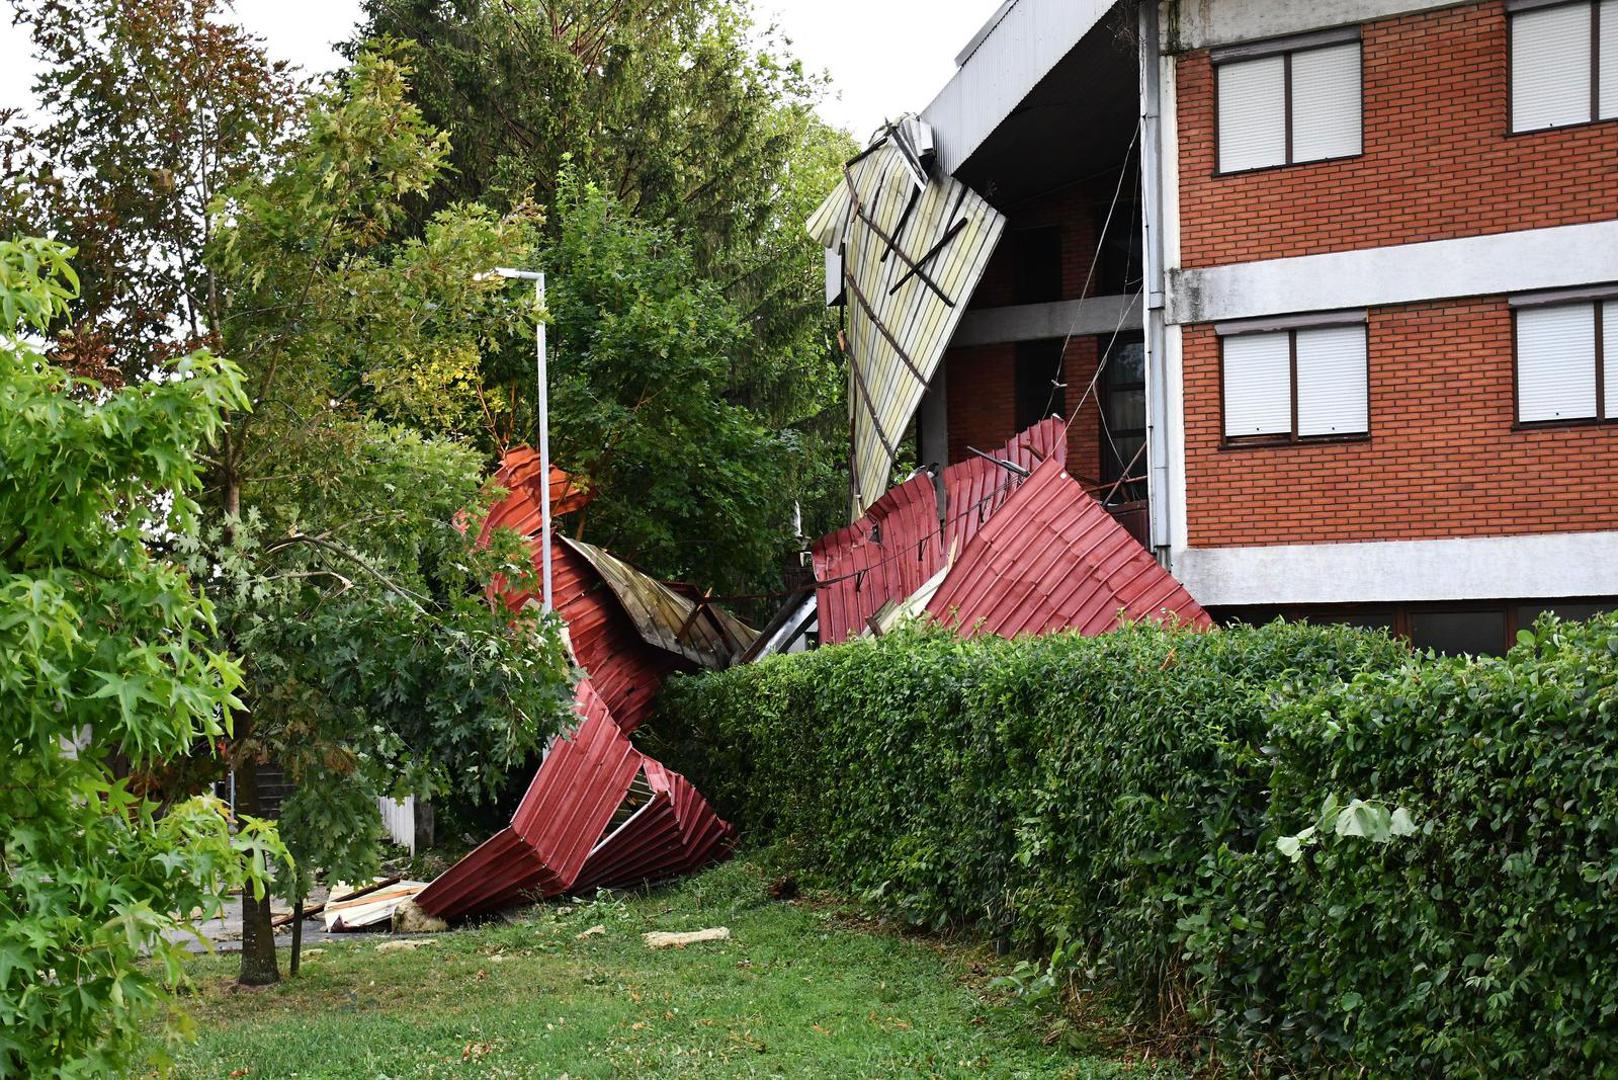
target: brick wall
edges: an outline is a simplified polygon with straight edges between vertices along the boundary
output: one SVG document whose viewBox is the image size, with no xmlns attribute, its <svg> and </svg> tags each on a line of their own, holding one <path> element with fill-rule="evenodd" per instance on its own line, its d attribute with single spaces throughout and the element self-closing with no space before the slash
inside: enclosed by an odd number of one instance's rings
<svg viewBox="0 0 1618 1080">
<path fill-rule="evenodd" d="M 985 270 L 984 277 L 969 305 L 972 309 L 1015 305 L 1015 274 L 1013 261 L 1016 245 L 1015 234 L 1018 230 L 1055 226 L 1061 230 L 1062 250 L 1062 298 L 1082 298 L 1094 255 L 1098 228 L 1090 185 L 1074 185 L 1044 198 L 1012 209 L 1009 213 L 1006 232 Z"/>
<path fill-rule="evenodd" d="M 1097 282 L 1092 272 L 1099 227 L 1118 180 L 1115 173 L 1069 187 L 1008 211 L 1008 230 L 969 306 L 975 309 L 1015 304 L 1014 233 L 1019 229 L 1055 226 L 1062 230 L 1062 297 L 1076 298 L 1097 292 Z M 947 386 L 950 464 L 969 457 L 968 445 L 987 451 L 1004 444 L 1016 431 L 1015 344 L 951 349 L 944 362 Z M 1091 395 L 1069 430 L 1069 472 L 1085 481 L 1100 477 L 1100 414 L 1096 395 Z M 1095 374 L 1099 350 L 1095 337 L 1084 336 L 1071 339 L 1064 355 L 1067 408 L 1075 410 Z M 1121 206 L 1111 228 L 1129 230 L 1129 207 Z"/>
<path fill-rule="evenodd" d="M 1363 442 L 1221 450 L 1218 339 L 1210 326 L 1188 327 L 1184 337 L 1187 506 L 1190 544 L 1195 547 L 1443 538 L 1618 529 L 1618 424 L 1514 431 L 1512 319 L 1503 297 L 1376 309 L 1369 314 L 1371 439 Z"/>
<path fill-rule="evenodd" d="M 1182 265 L 1189 267 L 1373 247 L 1618 218 L 1618 123 L 1610 122 L 1552 131 L 1509 136 L 1508 31 L 1503 2 L 1495 0 L 1364 24 L 1364 152 L 1359 158 L 1293 166 L 1230 176 L 1216 176 L 1214 77 L 1206 50 L 1187 54 L 1177 64 L 1181 166 Z"/>
<path fill-rule="evenodd" d="M 989 452 L 1004 444 L 1016 433 L 1015 370 L 1016 346 L 1010 344 L 954 349 L 946 356 L 946 376 L 950 464 L 970 457 L 968 446 Z M 1077 407 L 1096 371 L 1098 351 L 1096 338 L 1086 336 L 1071 339 L 1064 354 L 1066 403 L 1073 417 L 1069 430 L 1068 471 L 1083 482 L 1100 478 L 1100 416 L 1097 395 L 1091 394 L 1082 410 Z"/>
</svg>

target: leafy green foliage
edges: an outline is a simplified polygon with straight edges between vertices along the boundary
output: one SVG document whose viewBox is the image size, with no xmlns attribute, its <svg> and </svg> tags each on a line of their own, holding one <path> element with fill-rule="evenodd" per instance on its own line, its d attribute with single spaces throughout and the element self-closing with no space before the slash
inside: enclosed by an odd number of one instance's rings
<svg viewBox="0 0 1618 1080">
<path fill-rule="evenodd" d="M 1618 990 L 1609 970 L 1618 940 L 1614 830 L 1618 828 L 1618 617 L 1579 626 L 1543 620 L 1506 659 L 1412 658 L 1400 644 L 1360 631 L 1279 624 L 1202 635 L 1135 626 L 1094 640 L 1065 636 L 1009 642 L 913 631 L 671 683 L 655 731 L 673 734 L 669 757 L 750 830 L 791 838 L 804 867 L 829 871 L 882 907 L 928 925 L 971 921 L 1135 991 L 1147 1012 L 1179 1001 L 1187 1019 L 1212 1029 L 1234 1057 L 1272 1068 L 1396 1075 L 1615 1075 Z"/>
<path fill-rule="evenodd" d="M 589 535 L 614 551 L 630 553 L 648 572 L 737 589 L 766 576 L 790 529 L 792 441 L 786 433 L 768 428 L 756 412 L 725 398 L 733 357 L 747 346 L 742 315 L 715 284 L 697 275 L 691 250 L 667 228 L 640 223 L 598 188 L 569 171 L 559 194 L 560 236 L 544 250 L 544 263 L 566 268 L 548 292 L 554 328 L 553 422 L 557 455 L 590 477 L 596 497 L 588 516 Z"/>
<path fill-rule="evenodd" d="M 156 365 L 201 345 L 218 345 L 210 334 L 218 315 L 201 256 L 212 232 L 208 205 L 226 188 L 267 167 L 278 156 L 298 99 L 295 79 L 283 64 L 271 62 L 248 34 L 218 15 L 222 0 L 19 0 L 10 6 L 33 42 L 38 71 L 33 88 L 42 108 L 39 117 L 18 116 L 0 127 L 0 158 L 10 166 L 0 201 L 0 235 L 52 235 L 74 243 L 83 286 L 80 302 L 51 325 L 60 335 L 54 357 L 74 370 L 113 381 L 142 378 Z"/>
<path fill-rule="evenodd" d="M 495 608 L 482 591 L 495 572 L 518 579 L 532 571 L 511 540 L 482 552 L 455 521 L 489 499 L 480 489 L 486 466 L 476 450 L 452 438 L 426 438 L 385 418 L 453 428 L 476 407 L 480 351 L 486 341 L 531 330 L 532 305 L 475 278 L 491 265 L 525 260 L 531 221 L 522 213 L 501 219 L 476 206 L 444 210 L 418 238 L 390 241 L 406 200 L 428 189 L 444 165 L 447 143 L 406 99 L 407 67 L 395 49 L 358 56 L 352 69 L 312 98 L 278 168 L 233 187 L 216 209 L 224 223 L 208 253 L 222 295 L 221 337 L 246 370 L 257 408 L 233 422 L 214 477 L 220 509 L 189 556 L 218 602 L 223 637 L 243 656 L 253 725 L 231 744 L 237 767 L 277 761 L 300 789 L 287 806 L 286 840 L 301 869 L 286 891 L 298 897 L 315 867 L 352 880 L 373 873 L 380 856 L 377 795 L 488 794 L 564 723 L 570 671 L 555 623 Z"/>
<path fill-rule="evenodd" d="M 513 615 L 491 609 L 482 587 L 497 574 L 518 582 L 531 578 L 533 567 L 513 535 L 480 550 L 455 524 L 455 515 L 478 500 L 478 457 L 468 448 L 391 429 L 354 432 L 355 452 L 339 476 L 305 474 L 265 489 L 263 503 L 282 526 L 273 532 L 256 508 L 231 528 L 214 524 L 186 551 L 196 573 L 209 576 L 211 592 L 242 661 L 253 704 L 253 727 L 231 745 L 239 760 L 275 760 L 298 787 L 283 808 L 282 834 L 305 874 L 301 887 L 287 884 L 287 895 L 301 895 L 314 867 L 350 881 L 374 874 L 381 852 L 377 795 L 490 797 L 509 771 L 528 761 L 568 716 L 569 662 L 554 621 L 542 622 L 534 610 Z"/>
<path fill-rule="evenodd" d="M 1254 1051 L 1281 1041 L 1302 1061 L 1351 1059 L 1377 1075 L 1618 1075 L 1618 989 L 1611 972 L 1618 941 L 1618 726 L 1618 617 L 1604 616 L 1583 625 L 1543 618 L 1505 658 L 1453 659 L 1428 656 L 1296 696 L 1274 712 L 1271 820 L 1279 833 L 1322 817 L 1321 793 L 1380 793 L 1385 818 L 1366 827 L 1373 840 L 1386 828 L 1395 843 L 1349 843 L 1340 808 L 1334 836 L 1305 847 L 1296 861 L 1266 857 L 1227 861 L 1229 901 L 1247 921 L 1211 918 L 1192 940 L 1192 962 L 1210 980 L 1210 1017 Z"/>
<path fill-rule="evenodd" d="M 156 378 L 109 393 L 50 364 L 26 340 L 62 317 L 77 285 L 64 248 L 43 240 L 0 243 L 0 462 L 0 735 L 8 761 L 0 787 L 0 1076 L 89 1076 L 118 1074 L 137 1059 L 142 1025 L 166 1006 L 161 984 L 180 981 L 178 936 L 196 914 L 215 915 L 232 887 L 259 889 L 282 851 L 273 831 L 251 821 L 234 837 L 217 801 L 196 800 L 164 808 L 132 791 L 115 770 L 118 758 L 137 767 L 189 752 L 195 743 L 225 736 L 241 679 L 236 662 L 210 648 L 214 613 L 179 567 L 153 553 L 163 542 L 186 535 L 196 522 L 197 450 L 222 429 L 221 411 L 244 404 L 236 370 L 201 352 L 176 361 Z"/>
<path fill-rule="evenodd" d="M 558 462 L 578 472 L 604 464 L 586 536 L 660 573 L 735 592 L 775 586 L 779 556 L 790 543 L 791 503 L 801 502 L 809 535 L 837 526 L 846 502 L 846 377 L 834 344 L 835 320 L 821 302 L 822 252 L 802 227 L 856 148 L 851 138 L 819 121 L 811 107 L 824 82 L 804 73 L 775 34 L 755 26 L 744 0 L 516 0 L 370 0 L 365 37 L 410 40 L 418 63 L 409 100 L 450 137 L 449 160 L 402 229 L 414 237 L 435 213 L 469 198 L 508 212 L 538 201 L 550 211 L 544 228 L 550 243 L 534 265 L 549 271 L 560 348 L 551 369 L 576 406 L 553 416 L 552 439 Z M 483 360 L 485 427 L 497 443 L 527 437 L 534 424 L 532 341 L 509 337 Z M 585 342 L 577 317 L 613 316 L 612 332 Z M 695 323 L 685 327 L 689 306 L 672 289 L 702 297 Z M 628 428 L 612 411 L 642 413 Z M 643 481 L 657 488 L 650 500 L 639 497 Z M 714 498 L 712 514 L 695 504 Z"/>
</svg>

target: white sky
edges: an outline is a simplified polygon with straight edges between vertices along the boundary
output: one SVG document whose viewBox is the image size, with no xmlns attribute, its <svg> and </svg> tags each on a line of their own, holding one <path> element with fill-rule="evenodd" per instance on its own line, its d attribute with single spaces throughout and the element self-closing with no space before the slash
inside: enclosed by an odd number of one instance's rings
<svg viewBox="0 0 1618 1080">
<path fill-rule="evenodd" d="M 923 108 L 954 73 L 953 58 L 998 6 L 998 0 L 754 0 L 760 22 L 778 25 L 808 69 L 830 71 L 834 95 L 820 106 L 826 120 L 852 131 L 861 143 L 885 119 Z M 348 37 L 358 16 L 359 0 L 236 0 L 235 8 L 243 24 L 266 40 L 270 54 L 317 73 L 340 64 L 330 46 Z M 11 25 L 9 5 L 0 1 L 0 107 L 30 105 L 29 87 L 34 73 L 25 32 Z"/>
</svg>

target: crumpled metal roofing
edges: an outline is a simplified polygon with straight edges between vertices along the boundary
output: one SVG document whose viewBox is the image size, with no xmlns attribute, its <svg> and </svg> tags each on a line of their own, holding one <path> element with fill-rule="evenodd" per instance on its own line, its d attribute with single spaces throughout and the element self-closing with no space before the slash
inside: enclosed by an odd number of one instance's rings
<svg viewBox="0 0 1618 1080">
<path fill-rule="evenodd" d="M 552 545 L 553 605 L 565 624 L 575 660 L 590 674 L 596 690 L 626 732 L 635 730 L 649 714 L 655 693 L 670 672 L 695 670 L 698 664 L 683 652 L 674 652 L 647 641 L 617 595 L 594 564 L 553 532 Z M 485 542 L 496 527 L 512 528 L 527 540 L 536 575 L 532 588 L 519 589 L 499 580 L 490 587 L 512 611 L 540 602 L 537 574 L 541 563 L 540 534 L 541 528 L 540 501 L 545 495 L 536 453 L 523 446 L 508 450 L 492 481 L 508 495 L 489 510 L 479 534 Z M 551 469 L 552 519 L 588 504 L 591 494 L 560 469 Z"/>
<path fill-rule="evenodd" d="M 500 831 L 424 889 L 415 899 L 422 909 L 443 919 L 460 918 L 571 890 L 628 885 L 689 872 L 727 853 L 734 834 L 689 782 L 636 749 L 627 737 L 649 713 L 656 692 L 670 671 L 725 665 L 753 641 L 754 632 L 705 599 L 653 580 L 597 547 L 552 537 L 553 603 L 566 628 L 574 657 L 587 673 L 575 690 L 574 710 L 581 721 L 572 733 L 553 742 L 506 829 Z M 495 527 L 511 527 L 526 539 L 537 570 L 542 557 L 540 499 L 553 497 L 553 518 L 588 501 L 589 495 L 561 470 L 552 470 L 548 486 L 531 451 L 521 447 L 507 454 L 494 481 L 508 493 L 486 516 L 480 535 L 485 541 Z M 514 611 L 539 602 L 535 590 L 496 580 L 490 590 Z"/>
<path fill-rule="evenodd" d="M 1007 501 L 1024 480 L 1022 475 L 995 462 L 976 457 L 946 467 L 942 475 L 946 501 L 946 546 L 959 555 L 978 531 Z M 1029 473 L 1042 463 L 1053 458 L 1065 462 L 1067 455 L 1067 422 L 1053 416 L 1016 435 L 1005 445 L 991 452 L 993 457 L 1008 462 Z"/>
<path fill-rule="evenodd" d="M 906 602 L 942 572 L 949 560 L 958 556 L 985 521 L 1001 508 L 1024 479 L 1021 474 L 991 460 L 975 458 L 946 467 L 937 483 L 928 475 L 919 475 L 888 491 L 860 520 L 817 541 L 812 547 L 821 644 L 836 644 L 866 633 L 874 620 L 886 628 L 902 606 L 919 612 L 920 604 Z M 1052 417 L 1014 437 L 990 455 L 1030 473 L 1044 460 L 1066 458 L 1066 422 Z"/>
<path fill-rule="evenodd" d="M 1119 619 L 1171 619 L 1195 628 L 1211 628 L 1212 620 L 1188 592 L 1066 471 L 1061 457 L 1051 457 L 1037 467 L 996 513 L 983 523 L 926 607 L 935 618 L 969 636 L 987 632 L 1008 637 L 1070 629 L 1092 636 L 1115 628 Z"/>
<path fill-rule="evenodd" d="M 851 426 L 853 430 L 851 518 L 857 518 L 886 491 L 899 442 L 939 364 L 1005 226 L 1005 218 L 976 193 L 947 175 L 919 173 L 917 158 L 907 154 L 891 128 L 846 167 L 844 180 L 805 223 L 808 230 L 826 249 L 839 254 L 848 314 L 844 346 L 849 358 Z"/>
<path fill-rule="evenodd" d="M 942 566 L 938 501 L 932 477 L 923 473 L 888 491 L 860 520 L 815 542 L 811 553 L 817 583 L 817 598 L 821 644 L 835 644 L 860 635 L 884 605 L 910 595 Z"/>
<path fill-rule="evenodd" d="M 513 816 L 512 823 L 444 873 L 415 897 L 417 905 L 442 919 L 458 919 L 527 901 L 603 887 L 622 887 L 688 873 L 728 854 L 734 828 L 719 818 L 690 783 L 634 747 L 588 679 L 576 689 L 575 710 L 582 721 L 573 735 L 555 740 Z M 633 804 L 638 779 L 650 796 L 625 815 L 626 803 Z"/>
<path fill-rule="evenodd" d="M 752 644 L 758 633 L 720 608 L 701 598 L 692 598 L 651 577 L 599 547 L 570 538 L 564 542 L 590 563 L 614 594 L 646 642 L 712 669 L 726 668 Z"/>
</svg>

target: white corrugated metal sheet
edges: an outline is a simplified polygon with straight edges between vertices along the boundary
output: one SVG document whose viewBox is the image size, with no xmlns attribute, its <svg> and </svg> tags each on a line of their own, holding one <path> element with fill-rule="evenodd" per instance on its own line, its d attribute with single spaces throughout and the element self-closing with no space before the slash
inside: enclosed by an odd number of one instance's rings
<svg viewBox="0 0 1618 1080">
<path fill-rule="evenodd" d="M 829 249 L 840 250 L 847 314 L 846 344 L 850 365 L 850 403 L 853 432 L 851 520 L 857 518 L 888 489 L 897 446 L 940 362 L 1005 226 L 1005 217 L 969 188 L 936 170 L 924 188 L 917 189 L 907 158 L 886 136 L 847 168 L 844 181 L 806 223 L 810 233 Z"/>
<path fill-rule="evenodd" d="M 1118 0 L 1017 0 L 1002 7 L 963 53 L 958 72 L 921 114 L 937 131 L 939 166 L 952 175 L 1067 53 L 1105 16 Z"/>
<path fill-rule="evenodd" d="M 395 844 L 408 849 L 413 856 L 416 851 L 416 838 L 414 797 L 407 796 L 404 800 L 395 800 L 386 796 L 378 798 L 379 809 L 386 834 Z"/>
</svg>

